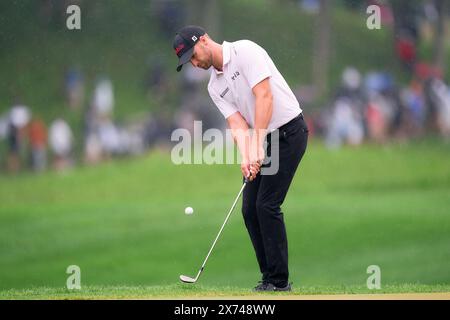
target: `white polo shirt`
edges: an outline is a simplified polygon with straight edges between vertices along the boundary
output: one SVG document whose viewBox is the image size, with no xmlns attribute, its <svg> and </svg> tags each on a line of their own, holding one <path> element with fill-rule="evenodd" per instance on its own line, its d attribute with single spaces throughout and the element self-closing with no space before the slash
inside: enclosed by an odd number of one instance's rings
<svg viewBox="0 0 450 320">
<path fill-rule="evenodd" d="M 208 86 L 208 91 L 212 99 L 225 118 L 227 118 L 236 112 L 241 114 L 251 128 L 254 128 L 255 114 L 255 97 L 252 91 L 253 87 L 264 79 L 269 78 L 273 99 L 273 106 L 272 117 L 268 125 L 268 129 L 270 132 L 285 124 L 297 116 L 302 112 L 297 99 L 265 50 L 254 42 L 247 40 L 241 40 L 232 43 L 224 41 L 222 45 L 223 51 L 223 71 L 217 71 L 214 67 L 211 73 L 210 80 Z"/>
</svg>

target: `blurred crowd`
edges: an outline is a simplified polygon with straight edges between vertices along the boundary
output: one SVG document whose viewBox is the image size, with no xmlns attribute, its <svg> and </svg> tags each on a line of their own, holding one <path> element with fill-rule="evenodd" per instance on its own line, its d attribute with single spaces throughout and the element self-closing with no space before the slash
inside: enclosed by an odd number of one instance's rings
<svg viewBox="0 0 450 320">
<path fill-rule="evenodd" d="M 357 145 L 367 141 L 382 143 L 394 140 L 405 140 L 431 134 L 450 139 L 450 98 L 449 87 L 444 80 L 447 58 L 445 47 L 449 45 L 445 22 L 449 13 L 449 5 L 447 0 L 426 0 L 418 2 L 401 0 L 393 1 L 370 0 L 366 1 L 345 1 L 349 8 L 360 10 L 370 5 L 377 5 L 380 9 L 382 25 L 391 28 L 393 32 L 393 53 L 409 79 L 407 85 L 402 85 L 386 70 L 376 70 L 363 74 L 351 65 L 343 70 L 340 87 L 335 89 L 334 95 L 324 107 L 307 109 L 311 115 L 309 121 L 314 134 L 323 137 L 329 147 L 335 148 L 345 144 Z M 419 46 L 422 40 L 432 44 L 433 50 L 430 61 L 424 61 L 419 53 Z M 302 10 L 317 13 L 319 9 L 319 0 L 298 0 Z M 310 96 L 314 96 L 314 88 L 305 88 L 296 91 L 299 100 L 309 104 Z"/>
<path fill-rule="evenodd" d="M 145 123 L 135 122 L 130 125 L 119 125 L 114 119 L 114 90 L 111 80 L 104 76 L 99 76 L 88 105 L 83 109 L 83 104 L 85 92 L 85 84 L 81 72 L 76 68 L 71 68 L 65 72 L 64 81 L 66 104 L 73 111 L 79 109 L 83 110 L 82 128 L 71 126 L 68 120 L 58 116 L 48 124 L 37 114 L 32 113 L 32 108 L 24 104 L 18 99 L 9 110 L 0 116 L 0 141 L 6 141 L 6 151 L 1 153 L 6 154 L 6 159 L 2 164 L 8 172 L 17 172 L 29 168 L 36 172 L 43 171 L 50 167 L 59 170 L 68 169 L 78 162 L 93 164 L 118 156 L 142 153 L 145 149 L 146 128 Z M 82 144 L 77 151 L 77 144 Z"/>
<path fill-rule="evenodd" d="M 58 118 L 51 122 L 48 128 L 43 120 L 38 116 L 32 115 L 30 108 L 20 103 L 16 103 L 7 114 L 0 118 L 0 139 L 7 141 L 7 148 L 6 169 L 10 172 L 17 172 L 25 167 L 29 167 L 35 171 L 42 171 L 46 169 L 48 164 L 48 148 L 49 146 L 53 155 L 55 168 L 62 169 L 70 166 L 72 153 L 73 141 L 73 133 L 65 120 Z"/>
<path fill-rule="evenodd" d="M 171 132 L 178 127 L 193 130 L 194 120 L 203 120 L 203 130 L 210 128 L 225 129 L 225 123 L 202 88 L 209 77 L 207 72 L 187 66 L 182 79 L 181 93 L 183 101 L 173 113 L 167 112 L 168 82 L 164 69 L 156 63 L 149 70 L 145 83 L 147 94 L 160 108 L 126 125 L 119 125 L 114 119 L 114 91 L 112 81 L 104 76 L 98 78 L 90 100 L 83 113 L 82 130 L 74 130 L 64 118 L 56 118 L 47 125 L 38 115 L 32 114 L 31 109 L 18 101 L 0 119 L 0 139 L 7 142 L 6 170 L 13 172 L 28 168 L 41 172 L 50 166 L 59 171 L 69 168 L 79 161 L 86 164 L 93 164 L 119 156 L 140 154 L 159 143 L 169 144 Z M 388 72 L 374 71 L 363 74 L 354 67 L 347 67 L 342 71 L 341 83 L 328 103 L 320 108 L 304 107 L 312 136 L 322 138 L 330 148 L 337 148 L 344 144 L 357 145 L 367 142 L 384 143 L 394 140 L 401 141 L 418 138 L 431 133 L 450 140 L 450 88 L 433 68 L 419 64 L 408 86 L 400 86 Z M 65 93 L 67 106 L 72 109 L 81 108 L 85 90 L 83 75 L 74 67 L 65 73 Z M 81 132 L 81 146 L 78 151 L 82 155 L 78 158 L 75 149 L 76 141 L 74 132 Z M 298 99 L 302 102 L 307 95 L 297 90 Z"/>
<path fill-rule="evenodd" d="M 438 135 L 450 139 L 450 87 L 428 67 L 422 66 L 419 73 L 414 76 L 408 86 L 399 86 L 388 72 L 375 71 L 362 75 L 356 68 L 348 67 L 342 73 L 342 83 L 327 106 L 318 111 L 308 110 L 307 113 L 313 111 L 309 120 L 313 134 L 323 137 L 329 147 L 336 148 L 343 144 L 358 145 L 364 142 L 384 143 L 393 140 L 402 141 L 408 139 L 421 137 L 428 134 Z"/>
<path fill-rule="evenodd" d="M 147 64 L 143 81 L 144 93 L 149 102 L 147 110 L 125 123 L 115 120 L 115 95 L 113 83 L 106 75 L 98 75 L 91 90 L 86 90 L 87 85 L 80 67 L 71 66 L 62 73 L 66 109 L 57 118 L 45 120 L 28 105 L 18 98 L 5 113 L 0 114 L 0 165 L 9 172 L 16 172 L 28 169 L 39 172 L 47 169 L 64 170 L 78 164 L 94 164 L 116 157 L 141 154 L 154 146 L 169 145 L 171 133 L 178 127 L 193 131 L 194 120 L 202 120 L 202 127 L 204 131 L 210 128 L 224 129 L 226 124 L 207 94 L 206 86 L 210 73 L 187 65 L 177 77 L 179 83 L 170 80 L 169 70 L 165 58 L 152 55 Z M 366 142 L 383 143 L 419 138 L 430 134 L 450 139 L 450 88 L 444 80 L 445 54 L 442 37 L 438 36 L 445 2 L 441 0 L 426 0 L 419 7 L 411 1 L 391 1 L 371 0 L 358 2 L 344 1 L 349 7 L 364 7 L 370 4 L 377 4 L 381 8 L 383 25 L 393 26 L 393 51 L 410 81 L 403 86 L 386 70 L 362 72 L 351 65 L 343 69 L 339 87 L 335 88 L 327 102 L 318 105 L 317 100 L 323 97 L 314 97 L 314 88 L 304 86 L 294 90 L 302 106 L 313 137 L 322 138 L 330 148 L 337 148 L 345 144 L 358 145 Z M 169 40 L 175 32 L 176 21 L 184 20 L 186 14 L 182 1 L 149 1 L 159 29 Z M 436 39 L 434 47 L 439 48 L 432 64 L 420 60 L 417 47 L 421 37 Z M 50 1 L 44 0 L 42 4 L 41 13 L 43 19 L 50 22 L 60 10 Z M 320 0 L 295 0 L 303 11 L 318 14 Z M 92 92 L 87 99 L 86 91 Z"/>
</svg>

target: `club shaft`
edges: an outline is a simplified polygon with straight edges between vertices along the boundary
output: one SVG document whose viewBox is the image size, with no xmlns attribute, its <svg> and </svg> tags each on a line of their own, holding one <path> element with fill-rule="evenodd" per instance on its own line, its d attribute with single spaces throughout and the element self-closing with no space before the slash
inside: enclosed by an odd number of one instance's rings
<svg viewBox="0 0 450 320">
<path fill-rule="evenodd" d="M 244 182 L 235 200 L 234 201 L 232 206 L 226 217 L 224 222 L 217 235 L 205 259 L 200 270 L 199 271 L 195 279 L 197 280 L 200 274 L 203 270 L 209 257 L 219 238 L 228 220 L 236 205 L 236 204 L 240 197 L 247 183 L 248 182 Z"/>
</svg>

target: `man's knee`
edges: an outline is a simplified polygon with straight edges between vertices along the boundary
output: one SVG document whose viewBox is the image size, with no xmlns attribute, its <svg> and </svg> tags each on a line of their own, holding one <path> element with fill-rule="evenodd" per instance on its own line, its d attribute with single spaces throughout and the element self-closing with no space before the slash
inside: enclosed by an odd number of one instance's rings
<svg viewBox="0 0 450 320">
<path fill-rule="evenodd" d="M 255 203 L 248 203 L 248 201 L 242 204 L 242 213 L 245 219 L 246 218 L 256 216 L 257 212 L 256 206 Z"/>
<path fill-rule="evenodd" d="M 276 201 L 269 199 L 257 199 L 256 204 L 256 209 L 257 213 L 259 216 L 264 215 L 278 215 L 281 213 L 280 206 L 277 201 Z"/>
</svg>

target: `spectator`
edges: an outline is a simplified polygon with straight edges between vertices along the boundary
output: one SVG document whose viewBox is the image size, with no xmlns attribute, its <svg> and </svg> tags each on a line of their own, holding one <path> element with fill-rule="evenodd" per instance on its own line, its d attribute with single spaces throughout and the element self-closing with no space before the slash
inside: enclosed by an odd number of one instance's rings
<svg viewBox="0 0 450 320">
<path fill-rule="evenodd" d="M 86 164 L 94 164 L 100 162 L 102 159 L 102 149 L 101 142 L 97 134 L 96 134 L 92 132 L 85 137 L 84 156 L 84 160 Z"/>
<path fill-rule="evenodd" d="M 320 8 L 320 4 L 318 0 L 299 0 L 298 3 L 298 4 L 303 11 L 309 14 L 316 14 L 318 13 Z"/>
<path fill-rule="evenodd" d="M 95 116 L 99 119 L 111 119 L 114 107 L 114 93 L 112 83 L 108 78 L 102 77 L 97 83 L 94 93 L 92 104 L 94 110 Z"/>
<path fill-rule="evenodd" d="M 9 115 L 5 115 L 5 114 L 0 117 L 0 141 L 6 139 L 8 136 L 9 119 Z"/>
<path fill-rule="evenodd" d="M 38 172 L 42 171 L 46 168 L 47 162 L 47 131 L 44 123 L 39 117 L 34 117 L 29 125 L 28 132 L 28 137 L 30 146 L 31 156 L 31 166 L 34 171 Z"/>
<path fill-rule="evenodd" d="M 65 78 L 65 91 L 66 99 L 68 104 L 71 109 L 79 109 L 83 103 L 84 95 L 84 83 L 82 75 L 80 71 L 76 68 L 73 67 L 66 71 Z"/>
<path fill-rule="evenodd" d="M 21 104 L 17 104 L 12 107 L 9 117 L 8 134 L 8 144 L 9 148 L 8 161 L 8 171 L 12 172 L 16 172 L 20 170 L 21 164 L 21 159 L 23 151 L 23 143 L 24 129 L 28 123 L 30 118 L 30 113 L 29 108 Z"/>
<path fill-rule="evenodd" d="M 410 137 L 416 137 L 422 133 L 424 116 L 424 101 L 421 93 L 412 87 L 407 87 L 409 88 L 404 88 L 401 92 L 401 99 L 404 106 L 404 111 L 405 115 L 403 120 L 404 122 L 404 127 L 406 131 L 406 135 Z"/>
<path fill-rule="evenodd" d="M 335 148 L 340 146 L 341 144 L 346 143 L 353 145 L 361 144 L 364 137 L 364 132 L 362 120 L 359 116 L 358 112 L 355 111 L 355 107 L 352 103 L 350 99 L 343 97 L 337 99 L 334 105 L 334 110 L 330 120 L 326 142 L 329 147 Z"/>
<path fill-rule="evenodd" d="M 416 59 L 416 44 L 411 36 L 406 32 L 400 32 L 395 42 L 395 47 L 397 55 L 399 59 L 403 65 L 408 71 L 412 72 Z"/>
<path fill-rule="evenodd" d="M 110 121 L 104 121 L 99 125 L 98 136 L 100 141 L 103 157 L 104 159 L 108 159 L 112 156 L 120 153 L 120 136 L 118 128 Z"/>
<path fill-rule="evenodd" d="M 172 0 L 166 0 L 162 1 L 151 1 L 151 11 L 156 13 L 155 17 L 159 25 L 159 28 L 165 35 L 170 37 L 177 31 L 185 17 L 185 12 L 183 2 Z"/>
<path fill-rule="evenodd" d="M 53 121 L 50 127 L 49 134 L 49 140 L 51 149 L 54 155 L 54 160 L 53 164 L 56 170 L 63 170 L 67 168 L 71 165 L 71 156 L 73 140 L 73 135 L 71 130 L 69 126 L 63 119 L 58 119 Z"/>
<path fill-rule="evenodd" d="M 439 131 L 442 136 L 449 138 L 450 136 L 450 90 L 440 79 L 434 78 L 431 81 L 430 96 L 432 105 L 433 104 L 437 114 L 436 120 L 436 124 Z"/>
<path fill-rule="evenodd" d="M 393 111 L 389 103 L 384 96 L 378 93 L 372 93 L 370 96 L 366 111 L 366 117 L 368 133 L 369 138 L 379 143 L 384 143 L 387 139 L 389 131 L 389 124 L 393 117 Z"/>
</svg>

